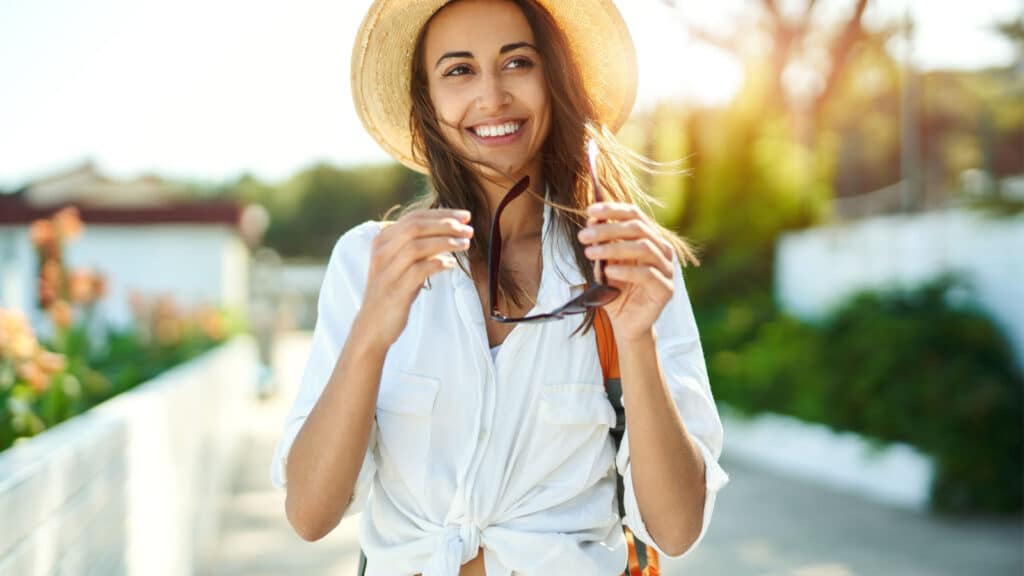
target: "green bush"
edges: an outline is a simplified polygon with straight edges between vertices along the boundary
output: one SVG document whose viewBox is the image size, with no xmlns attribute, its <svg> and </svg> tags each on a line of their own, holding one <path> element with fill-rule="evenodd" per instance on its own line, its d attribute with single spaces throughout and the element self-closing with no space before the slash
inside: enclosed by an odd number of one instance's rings
<svg viewBox="0 0 1024 576">
<path fill-rule="evenodd" d="M 106 296 L 106 276 L 96 271 L 70 268 L 64 257 L 65 245 L 79 237 L 85 228 L 73 204 L 47 218 L 33 221 L 29 234 L 38 258 L 37 306 L 44 312 L 54 332 L 47 341 L 39 341 L 23 310 L 0 308 L 0 452 L 24 438 L 29 438 L 229 339 L 233 335 L 247 330 L 245 317 L 236 311 L 203 303 L 188 311 L 181 308 L 172 295 L 147 296 L 134 290 L 128 295 L 134 321 L 125 328 L 104 327 L 98 335 L 92 329 L 97 302 Z"/>
<path fill-rule="evenodd" d="M 915 289 L 897 289 L 857 293 L 822 322 L 806 323 L 777 311 L 767 294 L 754 294 L 737 303 L 720 306 L 703 314 L 699 320 L 716 398 L 750 414 L 771 411 L 857 433 L 880 442 L 903 441 L 933 456 L 937 466 L 931 497 L 932 507 L 941 512 L 1019 512 L 1024 506 L 1024 383 L 1005 338 L 990 319 L 976 310 L 958 305 L 970 288 L 953 276 L 943 276 Z"/>
</svg>

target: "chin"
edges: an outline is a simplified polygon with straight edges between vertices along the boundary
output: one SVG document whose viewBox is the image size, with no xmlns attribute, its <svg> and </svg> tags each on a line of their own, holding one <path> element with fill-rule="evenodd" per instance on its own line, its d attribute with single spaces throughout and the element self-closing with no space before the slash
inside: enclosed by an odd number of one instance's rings
<svg viewBox="0 0 1024 576">
<path fill-rule="evenodd" d="M 497 174 L 512 178 L 523 173 L 527 170 L 530 163 L 524 159 L 519 159 L 511 161 L 507 159 L 500 159 L 482 158 L 478 160 L 488 166 L 482 169 L 487 173 L 492 174 Z"/>
</svg>

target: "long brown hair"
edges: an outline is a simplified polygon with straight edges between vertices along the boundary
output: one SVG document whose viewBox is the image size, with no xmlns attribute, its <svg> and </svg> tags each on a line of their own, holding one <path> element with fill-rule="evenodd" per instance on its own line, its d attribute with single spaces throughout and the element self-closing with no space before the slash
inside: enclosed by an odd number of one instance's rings
<svg viewBox="0 0 1024 576">
<path fill-rule="evenodd" d="M 586 91 L 581 73 L 575 64 L 568 41 L 551 15 L 533 0 L 512 0 L 523 12 L 534 34 L 541 57 L 551 105 L 550 130 L 541 150 L 543 177 L 548 186 L 550 200 L 544 202 L 553 208 L 552 233 L 562 235 L 573 248 L 576 264 L 590 284 L 595 281 L 592 261 L 585 256 L 584 247 L 575 239 L 587 221 L 586 207 L 591 203 L 592 195 L 585 145 L 588 139 L 596 139 L 602 155 L 599 172 L 606 201 L 637 204 L 650 214 L 650 204 L 661 204 L 641 189 L 632 171 L 634 167 L 656 173 L 660 164 L 646 159 L 620 145 L 611 131 L 596 121 L 595 107 Z M 422 208 L 460 208 L 472 212 L 471 224 L 477 231 L 490 230 L 491 216 L 472 161 L 462 156 L 445 141 L 430 96 L 423 52 L 429 21 L 420 30 L 410 64 L 412 105 L 410 122 L 415 160 L 429 167 L 429 189 L 426 195 L 399 209 L 399 216 Z M 510 301 L 519 306 L 529 297 L 504 266 L 499 273 L 499 301 Z M 700 263 L 693 249 L 687 242 L 652 219 L 658 233 L 671 244 L 683 265 Z M 469 260 L 486 262 L 489 249 L 489 235 L 476 233 L 468 251 Z M 593 324 L 595 311 L 590 308 L 576 332 L 589 330 Z M 535 189 L 528 192 L 543 201 Z"/>
</svg>

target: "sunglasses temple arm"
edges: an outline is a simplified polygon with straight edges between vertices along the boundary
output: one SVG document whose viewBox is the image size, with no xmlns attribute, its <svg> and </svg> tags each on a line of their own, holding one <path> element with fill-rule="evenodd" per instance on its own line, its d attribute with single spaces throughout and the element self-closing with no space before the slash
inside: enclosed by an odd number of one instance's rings
<svg viewBox="0 0 1024 576">
<path fill-rule="evenodd" d="M 596 153 L 590 158 L 589 166 L 594 199 L 594 203 L 600 203 L 604 201 L 604 197 L 597 174 Z M 605 270 L 606 260 L 597 260 L 595 268 L 595 279 L 598 284 L 605 285 L 606 283 Z M 607 220 L 597 218 L 596 223 L 603 223 Z"/>
<path fill-rule="evenodd" d="M 496 314 L 500 314 L 496 307 L 500 269 L 501 246 L 500 217 L 506 205 L 523 193 L 529 187 L 530 181 L 529 176 L 524 176 L 507 192 L 497 207 L 491 227 L 490 244 L 488 259 L 488 275 L 489 313 L 492 317 Z"/>
</svg>

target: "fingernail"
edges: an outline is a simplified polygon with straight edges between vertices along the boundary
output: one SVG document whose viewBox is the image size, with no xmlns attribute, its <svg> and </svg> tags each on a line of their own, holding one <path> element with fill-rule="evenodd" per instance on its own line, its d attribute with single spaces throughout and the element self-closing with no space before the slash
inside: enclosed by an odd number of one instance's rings
<svg viewBox="0 0 1024 576">
<path fill-rule="evenodd" d="M 579 240 L 584 241 L 591 240 L 594 236 L 593 230 L 589 229 L 583 229 L 579 234 Z"/>
<path fill-rule="evenodd" d="M 599 213 L 605 211 L 607 205 L 603 204 L 593 204 L 587 207 L 590 213 Z"/>
</svg>

